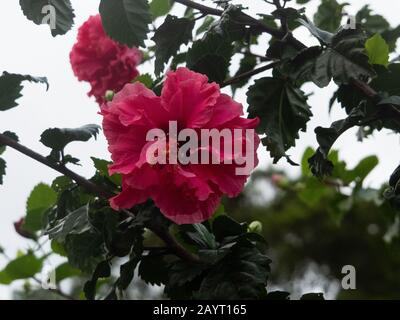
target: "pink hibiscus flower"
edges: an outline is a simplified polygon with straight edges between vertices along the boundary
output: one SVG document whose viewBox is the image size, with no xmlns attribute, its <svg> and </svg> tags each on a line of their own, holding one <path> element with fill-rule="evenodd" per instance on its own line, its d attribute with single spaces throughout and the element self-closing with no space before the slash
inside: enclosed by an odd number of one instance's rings
<svg viewBox="0 0 400 320">
<path fill-rule="evenodd" d="M 204 75 L 193 72 L 185 68 L 180 68 L 176 71 L 168 73 L 160 97 L 140 83 L 127 84 L 114 98 L 111 102 L 104 104 L 100 110 L 103 117 L 103 129 L 109 144 L 109 149 L 114 163 L 109 168 L 110 173 L 122 173 L 122 192 L 110 200 L 113 209 L 130 208 L 150 198 L 165 216 L 178 224 L 188 224 L 201 222 L 209 218 L 216 209 L 223 194 L 233 198 L 240 193 L 249 175 L 238 175 L 236 169 L 243 166 L 233 161 L 226 163 L 221 160 L 236 158 L 234 152 L 228 154 L 223 151 L 223 142 L 220 149 L 206 148 L 206 152 L 217 153 L 222 163 L 218 164 L 191 163 L 185 164 L 177 163 L 155 164 L 148 161 L 148 151 L 156 144 L 161 144 L 162 140 L 148 141 L 147 133 L 154 128 L 168 131 L 170 121 L 176 122 L 179 130 L 190 128 L 197 132 L 203 129 L 228 129 L 230 133 L 235 130 L 254 129 L 259 124 L 259 119 L 243 119 L 243 107 L 227 95 L 221 93 L 217 83 L 208 83 L 208 78 Z M 258 164 L 256 152 L 259 142 L 258 136 L 251 130 L 250 138 L 254 147 L 249 156 L 254 158 L 252 169 Z M 173 142 L 167 134 L 164 150 L 167 155 Z M 240 136 L 240 143 L 245 151 L 249 136 Z M 182 144 L 176 143 L 178 150 Z"/>
<path fill-rule="evenodd" d="M 107 90 L 120 91 L 125 84 L 131 81 L 138 76 L 139 72 L 136 68 L 142 59 L 142 53 L 136 48 L 130 48 L 124 45 L 119 44 L 107 36 L 103 28 L 100 15 L 96 15 L 89 18 L 79 29 L 77 41 L 70 54 L 70 60 L 74 73 L 80 81 L 85 81 L 89 82 L 91 86 L 91 90 L 87 95 L 94 96 L 99 104 L 103 104 L 105 94 Z"/>
</svg>

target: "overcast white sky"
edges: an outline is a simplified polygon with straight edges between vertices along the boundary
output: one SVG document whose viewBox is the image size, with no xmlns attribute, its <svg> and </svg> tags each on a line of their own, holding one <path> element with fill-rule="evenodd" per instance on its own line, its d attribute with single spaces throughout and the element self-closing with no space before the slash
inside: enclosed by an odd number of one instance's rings
<svg viewBox="0 0 400 320">
<path fill-rule="evenodd" d="M 44 86 L 35 84 L 27 84 L 24 90 L 24 97 L 19 100 L 20 106 L 16 108 L 0 114 L 0 131 L 11 130 L 18 134 L 22 143 L 43 154 L 50 151 L 39 142 L 40 135 L 47 127 L 76 127 L 90 123 L 100 123 L 100 118 L 97 114 L 98 108 L 95 102 L 86 96 L 89 86 L 85 83 L 79 83 L 72 73 L 69 62 L 69 53 L 76 39 L 77 29 L 89 16 L 98 12 L 99 0 L 72 0 L 76 15 L 74 28 L 67 35 L 52 38 L 46 26 L 36 26 L 24 17 L 16 0 L 1 0 L 0 7 L 1 49 L 0 56 L 0 72 L 4 71 L 48 77 L 51 89 L 46 93 Z M 0 188 L 0 245 L 6 248 L 7 255 L 14 256 L 17 249 L 27 248 L 27 242 L 15 234 L 12 223 L 25 215 L 25 205 L 26 199 L 33 187 L 40 182 L 50 183 L 57 175 L 54 171 L 9 149 L 4 156 L 8 166 L 4 183 Z M 368 179 L 367 184 L 377 186 L 386 181 L 399 160 L 399 138 L 387 132 L 377 134 L 364 143 L 357 142 L 353 132 L 349 132 L 336 143 L 335 148 L 341 149 L 341 155 L 350 165 L 354 165 L 365 156 L 372 154 L 378 155 L 381 162 Z M 308 125 L 308 132 L 302 135 L 297 147 L 289 152 L 295 160 L 299 160 L 306 146 L 317 146 L 313 130 L 318 125 L 328 126 L 332 121 L 342 118 L 344 114 L 337 105 L 329 116 L 327 110 L 328 103 L 335 86 L 332 85 L 322 90 L 315 90 L 315 94 L 309 98 L 309 102 L 315 115 Z M 97 141 L 86 143 L 75 143 L 68 147 L 68 152 L 81 159 L 82 166 L 72 169 L 89 178 L 93 173 L 90 157 L 109 158 L 104 137 L 101 134 Z M 400 2 L 391 0 L 348 0 L 350 13 L 354 13 L 365 4 L 370 4 L 375 11 L 383 15 L 394 25 L 400 24 Z M 267 13 L 271 12 L 272 7 L 261 0 L 235 1 L 251 7 L 253 13 L 258 12 Z M 260 148 L 259 155 L 263 167 L 271 164 L 270 158 L 266 152 Z M 304 28 L 296 33 L 304 42 L 311 41 L 308 32 Z M 307 7 L 307 15 L 312 16 L 319 1 L 312 0 Z M 241 90 L 235 98 L 247 108 L 245 90 Z M 0 299 L 10 297 L 8 288 L 0 285 Z M 298 169 L 285 165 L 283 161 L 277 166 L 285 168 L 292 174 L 298 174 Z M 151 66 L 145 65 L 139 68 L 141 72 L 152 72 Z M 7 262 L 0 257 L 0 269 Z M 310 92 L 314 90 L 314 86 L 308 86 L 305 91 Z M 237 62 L 233 62 L 233 68 L 237 67 Z"/>
</svg>

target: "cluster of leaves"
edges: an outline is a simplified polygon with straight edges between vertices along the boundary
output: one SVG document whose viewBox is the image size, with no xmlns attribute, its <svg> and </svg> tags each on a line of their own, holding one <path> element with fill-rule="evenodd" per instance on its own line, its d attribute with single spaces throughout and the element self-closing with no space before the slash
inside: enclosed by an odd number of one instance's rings
<svg viewBox="0 0 400 320">
<path fill-rule="evenodd" d="M 397 92 L 389 88 L 388 77 L 396 78 L 397 64 L 389 64 L 389 53 L 395 50 L 397 40 L 400 35 L 400 26 L 393 29 L 384 17 L 373 13 L 367 5 L 360 9 L 354 18 L 345 13 L 348 3 L 341 4 L 334 0 L 322 0 L 312 22 L 304 14 L 304 10 L 286 7 L 279 3 L 276 10 L 269 15 L 262 14 L 260 20 L 250 19 L 243 11 L 244 7 L 219 2 L 222 8 L 201 12 L 201 17 L 189 6 L 182 18 L 169 14 L 174 5 L 171 1 L 154 0 L 149 4 L 147 0 L 102 0 L 99 9 L 106 32 L 114 39 L 127 45 L 144 47 L 155 55 L 155 76 L 162 76 L 167 62 L 173 68 L 182 63 L 191 69 L 206 74 L 210 80 L 223 84 L 229 77 L 229 69 L 233 56 L 239 54 L 243 55 L 237 75 L 253 70 L 263 60 L 251 53 L 252 46 L 257 45 L 264 27 L 274 28 L 276 38 L 272 39 L 264 60 L 275 60 L 283 62 L 274 69 L 272 76 L 259 79 L 248 91 L 249 115 L 261 117 L 261 124 L 257 131 L 265 136 L 263 142 L 276 163 L 283 157 L 293 164 L 297 164 L 287 156 L 287 150 L 294 146 L 301 130 L 305 131 L 312 114 L 307 101 L 307 95 L 299 88 L 306 82 L 312 82 L 321 88 L 327 86 L 333 79 L 339 88 L 331 103 L 337 98 L 350 116 L 346 119 L 333 123 L 331 129 L 317 128 L 316 133 L 321 147 L 310 160 L 310 165 L 317 176 L 330 175 L 333 166 L 327 158 L 327 153 L 337 138 L 348 129 L 355 126 L 361 127 L 360 132 L 368 124 L 369 134 L 375 129 L 387 128 L 397 131 L 399 123 L 398 115 Z M 293 44 L 291 36 L 280 35 L 277 27 L 280 22 L 282 31 L 290 32 L 301 26 L 307 27 L 312 35 L 319 40 L 320 46 L 306 47 Z M 69 1 L 50 1 L 62 17 L 58 32 L 52 34 L 62 34 L 71 27 L 74 14 Z M 373 99 L 354 89 L 354 80 L 367 81 L 374 79 L 372 86 L 378 93 Z M 32 0 L 21 1 L 21 6 L 26 16 L 37 24 L 40 19 L 39 5 L 32 5 Z M 247 83 L 246 79 L 232 84 L 233 91 Z M 145 42 L 153 32 L 154 46 L 146 46 Z M 154 31 L 148 27 L 153 20 L 159 25 Z M 297 4 L 304 5 L 310 1 L 300 0 Z M 162 24 L 157 22 L 166 15 Z M 342 22 L 347 19 L 346 25 L 341 27 Z"/>
<path fill-rule="evenodd" d="M 265 254 L 265 241 L 259 234 L 249 231 L 246 224 L 239 224 L 224 214 L 222 209 L 209 221 L 205 223 L 178 227 L 165 219 L 154 205 L 150 202 L 136 208 L 135 215 L 118 213 L 109 208 L 108 203 L 85 191 L 68 178 L 61 176 L 53 181 L 52 185 L 40 184 L 34 188 L 27 202 L 27 215 L 17 230 L 20 234 L 38 243 L 43 236 L 48 236 L 51 241 L 51 253 L 38 257 L 33 250 L 12 260 L 0 273 L 0 283 L 8 284 L 15 280 L 32 278 L 42 269 L 44 261 L 53 253 L 66 257 L 68 261 L 61 264 L 55 269 L 57 283 L 65 279 L 78 276 L 88 278 L 83 290 L 87 299 L 95 299 L 97 289 L 106 283 L 112 289 L 101 298 L 110 299 L 122 298 L 133 278 L 137 267 L 140 279 L 151 285 L 165 285 L 165 295 L 171 298 L 231 299 L 240 298 L 265 298 L 267 294 L 266 289 L 270 260 Z M 192 261 L 186 261 L 176 257 L 167 246 L 156 246 L 163 242 L 147 228 L 169 230 L 181 246 L 199 259 Z M 106 169 L 107 161 L 93 158 L 97 171 L 92 180 L 100 184 L 116 185 L 121 182 L 118 176 L 109 177 Z M 113 266 L 121 263 L 121 257 L 124 262 L 120 265 L 118 278 L 112 276 Z"/>
<path fill-rule="evenodd" d="M 17 100 L 23 95 L 21 93 L 23 88 L 22 82 L 27 81 L 38 83 L 42 83 L 46 84 L 48 90 L 49 85 L 46 78 L 42 77 L 33 77 L 29 75 L 12 74 L 4 71 L 0 78 L 0 111 L 5 111 L 13 108 L 18 106 Z M 3 182 L 3 177 L 6 172 L 6 163 L 4 159 L 0 158 L 0 186 Z M 3 134 L 16 141 L 18 141 L 18 137 L 15 133 L 7 131 L 3 133 Z M 0 155 L 5 151 L 6 147 L 0 141 Z"/>
<path fill-rule="evenodd" d="M 249 221 L 256 219 L 262 224 L 262 233 L 270 245 L 269 253 L 274 259 L 268 285 L 289 291 L 295 296 L 299 296 L 304 289 L 298 283 L 317 283 L 320 288 L 329 293 L 328 298 L 345 299 L 399 299 L 399 287 L 398 269 L 400 265 L 399 218 L 393 207 L 384 199 L 382 191 L 388 187 L 386 183 L 379 188 L 372 188 L 365 179 L 378 163 L 376 156 L 368 156 L 353 167 L 349 167 L 338 155 L 338 150 L 331 151 L 330 158 L 334 164 L 334 173 L 323 181 L 314 177 L 309 168 L 307 160 L 315 151 L 309 147 L 303 155 L 301 166 L 302 175 L 295 178 L 288 176 L 283 172 L 275 171 L 270 169 L 255 171 L 242 196 L 234 199 L 226 199 L 224 203 L 225 207 L 235 219 Z M 342 266 L 352 264 L 357 270 L 357 290 L 341 289 L 340 283 L 343 278 Z M 267 195 L 267 199 L 260 201 L 265 193 L 258 194 L 266 184 L 270 185 L 274 196 Z"/>
</svg>

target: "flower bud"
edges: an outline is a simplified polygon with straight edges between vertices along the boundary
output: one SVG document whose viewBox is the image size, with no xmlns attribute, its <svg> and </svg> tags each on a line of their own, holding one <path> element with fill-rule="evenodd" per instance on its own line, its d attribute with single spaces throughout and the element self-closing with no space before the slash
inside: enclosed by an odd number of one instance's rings
<svg viewBox="0 0 400 320">
<path fill-rule="evenodd" d="M 259 221 L 254 221 L 250 223 L 248 227 L 248 232 L 251 232 L 261 234 L 262 232 L 262 223 Z"/>
<path fill-rule="evenodd" d="M 108 102 L 112 101 L 114 97 L 115 93 L 115 92 L 111 90 L 107 90 L 105 96 L 105 100 Z"/>
</svg>

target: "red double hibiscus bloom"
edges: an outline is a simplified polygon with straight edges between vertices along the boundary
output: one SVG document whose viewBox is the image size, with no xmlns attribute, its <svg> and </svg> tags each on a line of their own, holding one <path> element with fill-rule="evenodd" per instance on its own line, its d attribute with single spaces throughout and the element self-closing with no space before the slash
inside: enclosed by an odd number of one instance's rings
<svg viewBox="0 0 400 320">
<path fill-rule="evenodd" d="M 107 36 L 103 28 L 100 15 L 96 15 L 89 18 L 79 29 L 77 41 L 70 54 L 70 60 L 74 73 L 80 81 L 85 81 L 89 82 L 91 86 L 91 90 L 87 95 L 94 96 L 99 104 L 103 103 L 105 94 L 107 90 L 120 91 L 125 84 L 131 81 L 138 76 L 137 65 L 142 61 L 142 53 L 136 48 L 130 48 L 124 45 L 119 44 Z"/>
<path fill-rule="evenodd" d="M 254 129 L 260 120 L 242 118 L 243 112 L 242 105 L 234 101 L 228 96 L 220 92 L 219 86 L 215 83 L 208 83 L 207 77 L 184 68 L 180 68 L 175 72 L 168 72 L 160 97 L 140 83 L 128 84 L 114 97 L 113 101 L 103 105 L 101 110 L 104 132 L 109 144 L 109 149 L 114 163 L 109 167 L 110 173 L 121 173 L 123 178 L 122 192 L 111 200 L 111 206 L 115 209 L 130 208 L 151 198 L 164 215 L 178 224 L 189 224 L 204 221 L 212 215 L 224 194 L 233 197 L 240 193 L 249 176 L 236 174 L 237 164 L 181 164 L 149 164 L 146 156 L 150 146 L 158 141 L 147 141 L 146 137 L 149 130 L 156 128 L 168 131 L 170 121 L 176 121 L 179 130 L 187 128 L 198 130 L 205 128 L 226 129 Z M 256 151 L 260 139 L 252 132 L 254 167 L 258 162 Z M 220 157 L 231 156 L 220 153 Z"/>
</svg>

